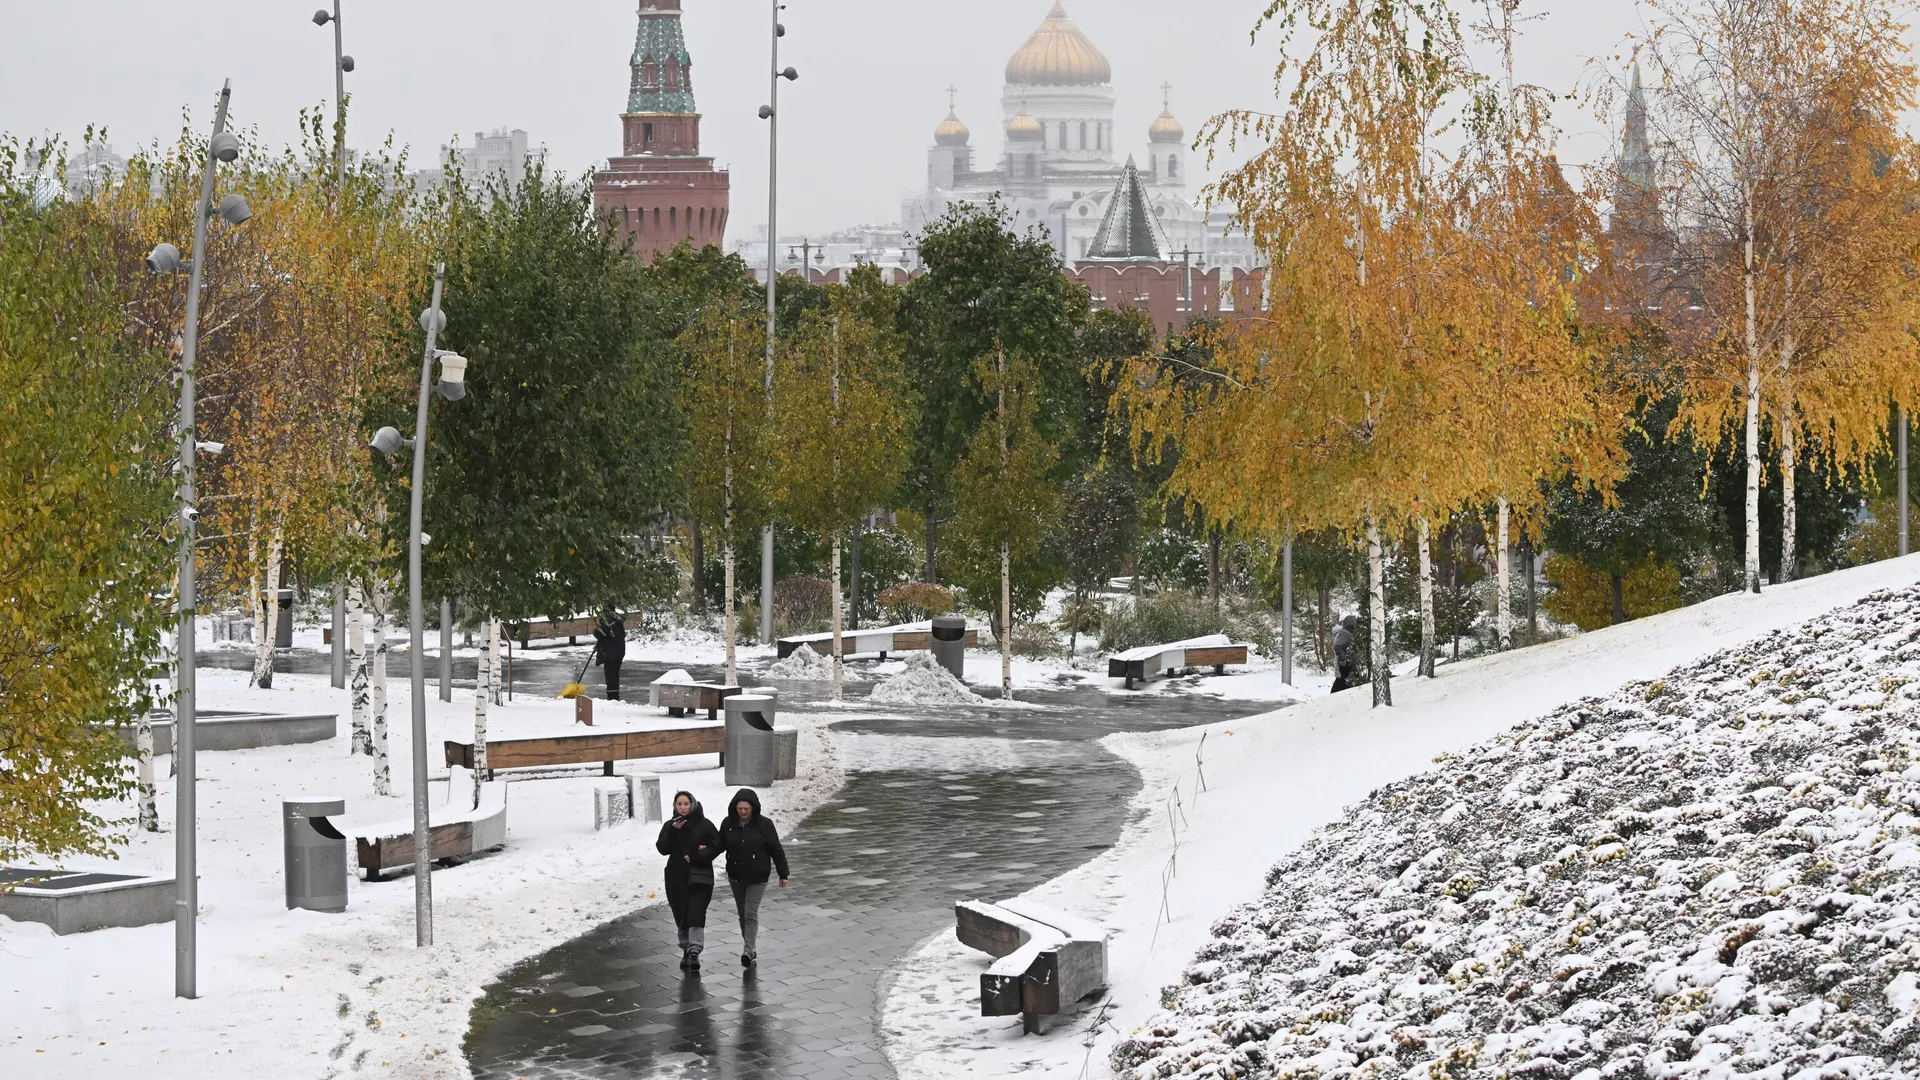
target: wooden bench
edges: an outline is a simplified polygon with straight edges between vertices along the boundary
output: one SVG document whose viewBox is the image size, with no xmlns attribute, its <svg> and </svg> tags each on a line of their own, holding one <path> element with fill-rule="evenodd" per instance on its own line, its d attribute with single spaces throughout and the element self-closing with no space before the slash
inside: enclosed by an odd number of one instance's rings
<svg viewBox="0 0 1920 1080">
<path fill-rule="evenodd" d="M 1124 679 L 1127 690 L 1134 689 L 1137 682 L 1143 682 L 1173 671 L 1211 666 L 1217 674 L 1223 674 L 1226 664 L 1247 664 L 1249 656 L 1249 645 L 1232 643 L 1225 634 L 1216 634 L 1167 644 L 1146 646 L 1118 653 L 1108 659 L 1108 677 Z"/>
<path fill-rule="evenodd" d="M 1090 922 L 1026 900 L 1014 899 L 995 904 L 967 900 L 956 904 L 956 934 L 960 942 L 997 958 L 981 978 L 981 1016 L 1022 1015 L 1024 1033 L 1043 1034 L 1053 1018 L 1107 985 L 1107 936 L 1103 929 Z"/>
<path fill-rule="evenodd" d="M 518 642 L 525 648 L 533 640 L 553 640 L 566 637 L 568 645 L 576 645 L 579 637 L 591 637 L 599 624 L 598 616 L 587 615 L 565 620 L 536 620 L 504 627 L 502 636 Z M 638 624 L 644 615 L 636 612 L 622 615 L 623 622 L 630 628 Z"/>
<path fill-rule="evenodd" d="M 927 651 L 932 647 L 931 623 L 916 623 L 880 628 L 842 631 L 843 656 L 877 653 L 884 660 L 890 652 Z M 777 640 L 778 657 L 784 659 L 802 647 L 810 647 L 820 654 L 830 656 L 832 651 L 832 633 L 794 636 Z M 963 644 L 969 648 L 979 647 L 979 628 L 968 627 Z"/>
<path fill-rule="evenodd" d="M 467 809 L 468 795 L 473 789 L 470 774 L 456 772 L 449 780 L 446 800 L 441 807 L 430 809 L 430 858 L 436 861 L 465 857 L 505 846 L 506 841 L 507 784 L 501 780 L 482 783 L 477 805 Z M 366 881 L 379 882 L 386 871 L 413 867 L 415 853 L 414 822 L 411 817 L 352 829 L 359 867 L 366 872 Z"/>
<path fill-rule="evenodd" d="M 496 740 L 486 741 L 487 765 L 485 779 L 491 780 L 499 770 L 602 763 L 606 776 L 612 776 L 615 761 L 720 753 L 724 765 L 724 723 L 677 729 L 650 730 Z M 447 765 L 474 769 L 474 744 L 449 740 L 443 745 Z"/>
<path fill-rule="evenodd" d="M 652 706 L 666 708 L 670 716 L 679 717 L 694 711 L 706 711 L 709 720 L 716 720 L 726 698 L 742 692 L 742 687 L 735 685 L 711 684 L 688 682 L 670 682 L 663 679 L 649 684 L 649 701 Z"/>
</svg>

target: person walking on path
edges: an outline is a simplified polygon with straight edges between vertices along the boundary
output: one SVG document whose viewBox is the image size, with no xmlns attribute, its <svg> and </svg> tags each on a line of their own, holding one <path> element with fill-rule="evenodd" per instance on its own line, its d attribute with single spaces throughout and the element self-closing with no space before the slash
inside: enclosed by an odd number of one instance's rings
<svg viewBox="0 0 1920 1080">
<path fill-rule="evenodd" d="M 603 667 L 606 687 L 606 700 L 620 701 L 620 675 L 626 649 L 626 630 L 623 619 L 610 604 L 604 611 L 593 632 L 596 641 L 595 656 Z"/>
<path fill-rule="evenodd" d="M 659 853 L 666 856 L 665 885 L 668 901 L 678 929 L 678 941 L 683 954 L 680 966 L 685 970 L 699 971 L 699 957 L 703 950 L 707 910 L 713 895 L 714 879 L 712 865 L 722 849 L 719 832 L 705 816 L 701 806 L 688 791 L 679 791 L 673 797 L 674 816 L 662 826 L 656 846 Z"/>
<path fill-rule="evenodd" d="M 744 788 L 735 793 L 721 831 L 721 845 L 727 856 L 726 872 L 736 905 L 744 946 L 741 959 L 743 966 L 752 966 L 757 960 L 758 911 L 770 877 L 776 870 L 780 887 L 785 889 L 789 880 L 789 866 L 774 823 L 762 814 L 759 796 L 751 789 Z"/>
<path fill-rule="evenodd" d="M 1349 614 L 1341 619 L 1333 638 L 1333 648 L 1336 666 L 1336 676 L 1330 692 L 1335 693 L 1361 685 L 1361 681 L 1355 672 L 1356 630 L 1359 617 Z"/>
</svg>

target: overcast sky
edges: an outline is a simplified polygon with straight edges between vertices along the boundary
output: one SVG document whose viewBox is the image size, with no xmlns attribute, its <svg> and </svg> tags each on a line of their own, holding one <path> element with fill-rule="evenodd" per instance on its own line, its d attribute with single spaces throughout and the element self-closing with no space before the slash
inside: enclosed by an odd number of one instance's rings
<svg viewBox="0 0 1920 1080">
<path fill-rule="evenodd" d="M 897 220 L 900 198 L 924 186 L 925 154 L 952 84 L 982 168 L 997 161 L 1003 65 L 1045 16 L 1053 0 L 790 0 L 780 63 L 798 67 L 800 82 L 782 85 L 782 235 Z M 21 138 L 55 132 L 75 137 L 89 123 L 105 125 L 118 151 L 177 135 L 185 108 L 203 125 L 222 77 L 234 80 L 234 117 L 277 145 L 295 139 L 297 111 L 332 99 L 332 32 L 310 23 L 317 0 L 0 0 L 0 129 Z M 359 66 L 349 77 L 351 145 L 368 146 L 392 134 L 422 167 L 456 134 L 465 143 L 480 129 L 523 127 L 558 167 L 576 174 L 617 150 L 635 28 L 635 0 L 345 0 L 346 47 Z M 1276 44 L 1247 36 L 1265 0 L 1067 0 L 1068 14 L 1112 61 L 1121 149 L 1142 148 L 1165 81 L 1173 85 L 1173 110 L 1192 135 L 1209 115 L 1228 107 L 1271 107 Z M 685 0 L 685 23 L 703 122 L 703 150 L 732 171 L 733 239 L 749 236 L 766 221 L 767 132 L 755 112 L 766 96 L 769 4 L 754 0 Z M 1632 0 L 1538 0 L 1546 15 L 1526 27 L 1521 76 L 1570 92 L 1588 56 L 1610 53 L 1641 18 Z M 1601 123 L 1571 104 L 1561 112 L 1563 160 L 1578 163 L 1606 154 L 1609 140 Z"/>
</svg>

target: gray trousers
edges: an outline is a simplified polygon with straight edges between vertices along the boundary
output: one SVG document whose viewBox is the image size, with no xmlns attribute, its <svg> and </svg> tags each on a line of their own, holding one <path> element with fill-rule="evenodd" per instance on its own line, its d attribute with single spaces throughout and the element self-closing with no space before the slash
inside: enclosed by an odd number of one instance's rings
<svg viewBox="0 0 1920 1080">
<path fill-rule="evenodd" d="M 736 879 L 729 879 L 739 918 L 744 945 L 744 952 L 749 956 L 757 955 L 757 933 L 759 926 L 758 911 L 767 887 L 767 883 L 748 884 Z"/>
</svg>

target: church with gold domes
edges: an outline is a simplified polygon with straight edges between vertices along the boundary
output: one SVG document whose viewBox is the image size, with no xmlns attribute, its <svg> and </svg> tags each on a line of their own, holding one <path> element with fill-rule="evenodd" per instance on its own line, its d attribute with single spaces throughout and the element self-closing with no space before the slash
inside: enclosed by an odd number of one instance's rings
<svg viewBox="0 0 1920 1080">
<path fill-rule="evenodd" d="M 996 159 L 977 156 L 972 132 L 952 108 L 934 130 L 925 191 L 903 201 L 901 224 L 907 232 L 918 232 L 956 203 L 982 203 L 997 194 L 1023 228 L 1043 228 L 1067 264 L 1110 257 L 1097 243 L 1115 201 L 1144 202 L 1158 228 L 1135 231 L 1167 247 L 1157 252 L 1138 251 L 1127 257 L 1179 262 L 1184 251 L 1197 261 L 1213 247 L 1211 264 L 1240 263 L 1243 244 L 1210 235 L 1207 218 L 1188 195 L 1187 133 L 1168 107 L 1142 129 L 1117 126 L 1112 68 L 1107 58 L 1071 20 L 1058 0 L 1048 15 L 1007 62 L 1002 96 L 1001 149 Z"/>
</svg>

